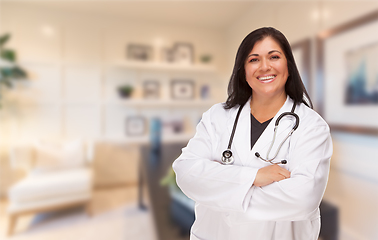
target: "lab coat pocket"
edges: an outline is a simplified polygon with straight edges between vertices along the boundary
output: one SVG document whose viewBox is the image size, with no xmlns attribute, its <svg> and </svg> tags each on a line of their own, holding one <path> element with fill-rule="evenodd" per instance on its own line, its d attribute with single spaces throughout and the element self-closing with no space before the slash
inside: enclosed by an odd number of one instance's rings
<svg viewBox="0 0 378 240">
<path fill-rule="evenodd" d="M 215 211 L 208 207 L 200 204 L 197 204 L 195 209 L 196 213 L 196 219 L 192 227 L 191 232 L 196 238 L 210 240 L 215 239 L 220 240 L 227 239 L 231 238 L 224 237 L 227 233 L 228 226 L 224 222 L 223 216 L 224 212 Z"/>
<path fill-rule="evenodd" d="M 320 218 L 315 218 L 317 219 L 298 221 L 292 222 L 292 226 L 291 226 L 293 234 L 293 240 L 300 240 L 304 239 L 313 240 L 317 240 L 320 232 Z"/>
</svg>

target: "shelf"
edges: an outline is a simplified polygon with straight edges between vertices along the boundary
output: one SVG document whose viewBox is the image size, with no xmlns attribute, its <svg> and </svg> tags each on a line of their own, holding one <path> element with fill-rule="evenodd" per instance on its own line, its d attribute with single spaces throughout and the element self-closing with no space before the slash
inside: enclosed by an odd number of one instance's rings
<svg viewBox="0 0 378 240">
<path fill-rule="evenodd" d="M 24 65 L 46 66 L 50 67 L 54 66 L 75 67 L 99 67 L 97 68 L 106 67 L 117 67 L 130 69 L 134 70 L 138 70 L 171 71 L 185 72 L 202 73 L 215 73 L 216 69 L 214 65 L 208 64 L 194 64 L 190 65 L 158 62 L 151 62 L 129 61 L 123 61 L 103 63 L 104 62 L 79 62 L 55 60 L 53 61 L 37 61 L 23 60 L 18 62 L 21 66 Z"/>
<path fill-rule="evenodd" d="M 195 107 L 210 107 L 216 103 L 214 100 L 154 100 L 134 99 L 126 99 L 128 100 L 112 101 L 108 102 L 108 104 L 110 103 L 123 105 L 129 107 L 139 107 L 143 108 L 156 107 L 188 107 L 186 108 Z"/>
<path fill-rule="evenodd" d="M 120 67 L 139 70 L 149 70 L 170 71 L 176 71 L 197 72 L 212 73 L 216 72 L 216 69 L 214 65 L 196 64 L 190 65 L 186 65 L 170 63 L 148 62 L 126 61 L 121 61 L 109 65 L 112 66 Z"/>
<path fill-rule="evenodd" d="M 81 107 L 90 106 L 101 106 L 112 105 L 123 106 L 133 108 L 174 108 L 178 107 L 187 108 L 193 108 L 204 107 L 209 108 L 218 102 L 216 102 L 213 100 L 142 100 L 144 99 L 112 100 L 107 101 L 95 100 L 82 101 L 76 100 L 63 100 L 56 101 L 44 102 L 33 103 L 27 102 L 24 103 L 25 106 L 33 106 L 37 105 L 48 106 L 73 106 L 77 107 L 77 106 Z"/>
<path fill-rule="evenodd" d="M 150 143 L 150 136 L 146 135 L 144 136 L 133 137 L 117 138 L 106 138 L 107 141 L 116 143 L 127 144 L 146 144 Z M 161 143 L 165 143 L 163 144 L 169 143 L 186 142 L 193 138 L 194 134 L 195 133 L 183 133 L 185 134 L 167 135 L 162 135 Z"/>
</svg>

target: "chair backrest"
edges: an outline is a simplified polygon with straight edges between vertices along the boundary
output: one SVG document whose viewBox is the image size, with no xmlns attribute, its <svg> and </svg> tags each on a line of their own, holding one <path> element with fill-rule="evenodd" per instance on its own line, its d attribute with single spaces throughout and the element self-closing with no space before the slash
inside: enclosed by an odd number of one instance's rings
<svg viewBox="0 0 378 240">
<path fill-rule="evenodd" d="M 16 168 L 21 169 L 27 172 L 35 171 L 40 172 L 70 168 L 83 167 L 91 163 L 93 158 L 93 145 L 91 141 L 87 141 L 85 142 L 79 139 L 68 141 L 46 141 L 38 140 L 31 143 L 25 143 L 12 146 L 10 152 L 10 160 L 12 168 Z"/>
<path fill-rule="evenodd" d="M 20 144 L 14 145 L 10 147 L 9 152 L 10 165 L 12 169 L 19 169 L 24 171 L 27 172 L 33 167 L 35 158 L 34 157 L 34 153 L 33 146 L 30 144 L 21 143 L 23 144 Z"/>
</svg>

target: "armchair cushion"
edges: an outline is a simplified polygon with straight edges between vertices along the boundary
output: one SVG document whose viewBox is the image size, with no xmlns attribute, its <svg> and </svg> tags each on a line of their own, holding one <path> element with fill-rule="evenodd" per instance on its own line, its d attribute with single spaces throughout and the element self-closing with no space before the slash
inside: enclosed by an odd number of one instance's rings
<svg viewBox="0 0 378 240">
<path fill-rule="evenodd" d="M 39 141 L 34 144 L 35 154 L 35 165 L 32 171 L 32 174 L 38 173 L 36 174 L 53 171 L 70 169 L 84 167 L 85 165 L 85 161 L 84 146 L 81 140 L 77 140 L 66 143 L 57 143 L 45 142 Z"/>
<path fill-rule="evenodd" d="M 84 193 L 90 193 L 92 188 L 92 171 L 88 168 L 80 168 L 76 169 L 71 169 L 64 171 L 58 171 L 36 175 L 30 175 L 20 181 L 13 186 L 11 188 L 8 193 L 10 202 L 22 203 L 27 202 L 40 201 L 46 199 L 60 198 L 69 195 L 75 196 L 73 195 Z"/>
</svg>

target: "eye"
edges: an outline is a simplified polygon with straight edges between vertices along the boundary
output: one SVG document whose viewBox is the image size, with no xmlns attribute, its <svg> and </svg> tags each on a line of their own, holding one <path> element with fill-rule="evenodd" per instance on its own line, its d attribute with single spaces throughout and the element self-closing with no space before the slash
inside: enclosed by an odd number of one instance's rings
<svg viewBox="0 0 378 240">
<path fill-rule="evenodd" d="M 253 58 L 248 61 L 250 62 L 257 62 L 259 60 L 257 58 Z"/>
<path fill-rule="evenodd" d="M 270 58 L 273 59 L 280 59 L 280 56 L 276 55 L 274 55 Z"/>
</svg>

